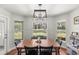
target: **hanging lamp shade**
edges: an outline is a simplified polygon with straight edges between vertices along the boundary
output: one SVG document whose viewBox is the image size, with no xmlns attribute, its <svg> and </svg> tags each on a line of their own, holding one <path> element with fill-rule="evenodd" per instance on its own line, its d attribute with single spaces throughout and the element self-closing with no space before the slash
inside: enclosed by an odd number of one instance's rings
<svg viewBox="0 0 79 59">
<path fill-rule="evenodd" d="M 39 10 L 34 10 L 34 12 L 33 17 L 36 18 L 47 18 L 47 15 L 46 10 L 41 9 Z"/>
<path fill-rule="evenodd" d="M 43 4 L 38 4 L 39 8 L 40 9 L 35 9 L 33 15 L 34 18 L 47 18 L 47 14 L 46 9 L 41 9 L 42 5 Z"/>
</svg>

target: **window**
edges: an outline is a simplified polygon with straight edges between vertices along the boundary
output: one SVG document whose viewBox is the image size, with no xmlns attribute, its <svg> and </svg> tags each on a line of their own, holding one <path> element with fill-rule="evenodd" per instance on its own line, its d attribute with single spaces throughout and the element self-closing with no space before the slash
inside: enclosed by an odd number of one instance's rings
<svg viewBox="0 0 79 59">
<path fill-rule="evenodd" d="M 67 40 L 66 39 L 66 21 L 65 20 L 61 20 L 57 22 L 57 39 Z"/>
<path fill-rule="evenodd" d="M 41 9 L 42 4 L 38 4 L 39 8 L 40 9 L 34 9 L 33 18 L 33 31 L 32 35 L 33 33 L 32 39 L 39 39 L 37 38 L 43 39 L 47 39 L 48 35 L 47 37 L 47 14 L 46 9 Z"/>
<path fill-rule="evenodd" d="M 15 25 L 14 28 L 15 30 L 14 35 L 14 39 L 17 40 L 22 40 L 23 38 L 23 21 L 15 21 Z"/>
</svg>

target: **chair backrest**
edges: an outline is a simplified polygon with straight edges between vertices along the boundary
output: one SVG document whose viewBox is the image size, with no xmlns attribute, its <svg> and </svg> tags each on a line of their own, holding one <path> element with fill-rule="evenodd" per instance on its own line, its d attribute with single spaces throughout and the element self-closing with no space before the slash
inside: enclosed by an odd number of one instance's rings
<svg viewBox="0 0 79 59">
<path fill-rule="evenodd" d="M 16 47 L 21 41 L 22 40 L 15 40 L 14 43 Z"/>
<path fill-rule="evenodd" d="M 17 44 L 18 43 L 14 42 L 15 46 L 17 46 Z"/>
<path fill-rule="evenodd" d="M 40 54 L 43 55 L 51 55 L 52 53 L 53 46 L 49 46 L 47 47 L 40 46 Z"/>
<path fill-rule="evenodd" d="M 26 55 L 38 55 L 38 46 L 34 47 L 29 47 L 23 46 L 25 47 L 25 51 Z"/>
<path fill-rule="evenodd" d="M 61 41 L 63 40 L 56 39 L 56 43 L 57 41 L 60 45 L 61 46 L 63 42 Z"/>
<path fill-rule="evenodd" d="M 60 45 L 61 46 L 63 42 L 61 40 Z"/>
</svg>

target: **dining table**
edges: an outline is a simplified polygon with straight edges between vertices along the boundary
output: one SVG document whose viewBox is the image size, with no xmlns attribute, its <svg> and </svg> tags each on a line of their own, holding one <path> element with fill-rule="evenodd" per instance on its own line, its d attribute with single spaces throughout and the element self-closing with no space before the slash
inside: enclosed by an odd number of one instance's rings
<svg viewBox="0 0 79 59">
<path fill-rule="evenodd" d="M 22 49 L 24 49 L 24 46 L 29 47 L 41 46 L 46 47 L 53 46 L 53 48 L 55 49 L 54 53 L 55 51 L 57 56 L 58 55 L 60 54 L 59 49 L 60 49 L 60 45 L 55 41 L 51 39 L 41 39 L 39 42 L 38 39 L 24 39 L 26 40 L 22 40 L 17 46 L 18 50 L 19 48 L 21 52 Z M 21 54 L 20 51 L 19 53 Z"/>
</svg>

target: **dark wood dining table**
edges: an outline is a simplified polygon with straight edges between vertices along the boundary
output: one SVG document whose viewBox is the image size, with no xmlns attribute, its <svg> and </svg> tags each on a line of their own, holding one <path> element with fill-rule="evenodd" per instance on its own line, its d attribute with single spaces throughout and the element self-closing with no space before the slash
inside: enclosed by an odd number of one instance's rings
<svg viewBox="0 0 79 59">
<path fill-rule="evenodd" d="M 54 40 L 48 39 L 41 39 L 41 43 L 39 45 L 37 41 L 39 41 L 37 39 L 25 39 L 27 40 L 22 40 L 17 46 L 17 48 L 22 49 L 24 49 L 24 46 L 31 47 L 40 46 L 38 45 L 46 47 L 51 46 L 53 46 L 54 50 L 55 48 L 56 55 L 57 55 L 61 54 L 59 53 L 60 45 L 56 42 Z"/>
</svg>

